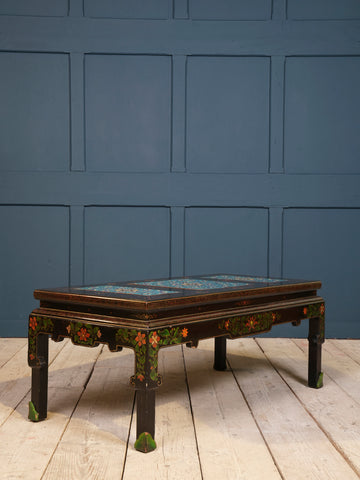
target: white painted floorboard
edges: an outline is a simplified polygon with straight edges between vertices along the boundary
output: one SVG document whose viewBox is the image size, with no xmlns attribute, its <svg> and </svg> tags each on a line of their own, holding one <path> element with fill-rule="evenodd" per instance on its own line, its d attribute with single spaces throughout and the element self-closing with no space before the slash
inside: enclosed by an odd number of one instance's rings
<svg viewBox="0 0 360 480">
<path fill-rule="evenodd" d="M 156 393 L 156 440 L 158 447 L 154 452 L 143 454 L 134 450 L 136 420 L 134 391 L 128 383 L 134 367 L 134 356 L 131 349 L 112 354 L 105 346 L 94 348 L 76 347 L 66 340 L 58 344 L 50 341 L 49 412 L 47 420 L 37 424 L 27 420 L 27 405 L 30 393 L 30 370 L 26 362 L 26 339 L 0 339 L 0 448 L 1 480 L 27 479 L 32 480 L 76 479 L 209 480 L 320 480 L 331 479 L 351 480 L 360 478 L 360 340 L 326 340 L 323 350 L 324 387 L 319 390 L 307 388 L 307 340 L 248 338 L 228 341 L 228 371 L 218 372 L 213 370 L 213 340 L 201 341 L 197 349 L 176 346 L 159 351 L 159 370 L 163 377 L 163 384 Z"/>
</svg>

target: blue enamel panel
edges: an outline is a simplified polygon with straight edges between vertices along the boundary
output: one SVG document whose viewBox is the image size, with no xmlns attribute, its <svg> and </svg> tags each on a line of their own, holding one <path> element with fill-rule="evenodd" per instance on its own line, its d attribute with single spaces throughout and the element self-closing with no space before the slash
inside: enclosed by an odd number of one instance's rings
<svg viewBox="0 0 360 480">
<path fill-rule="evenodd" d="M 207 277 L 210 278 L 222 280 L 233 280 L 246 282 L 269 283 L 278 283 L 287 282 L 287 280 L 277 279 L 273 278 L 259 277 L 244 276 L 234 275 L 213 275 L 215 276 L 211 276 Z"/>
<path fill-rule="evenodd" d="M 133 287 L 129 286 L 129 287 L 124 286 L 108 285 L 99 285 L 95 286 L 83 287 L 77 289 L 79 290 L 86 290 L 90 292 L 118 293 L 121 293 L 133 295 L 149 296 L 169 294 L 174 292 L 163 290 L 152 289 Z"/>
<path fill-rule="evenodd" d="M 175 279 L 171 280 L 156 281 L 142 282 L 137 282 L 137 285 L 145 285 L 170 287 L 183 289 L 200 290 L 223 289 L 239 287 L 246 285 L 246 283 L 236 282 L 222 282 L 192 279 Z"/>
</svg>

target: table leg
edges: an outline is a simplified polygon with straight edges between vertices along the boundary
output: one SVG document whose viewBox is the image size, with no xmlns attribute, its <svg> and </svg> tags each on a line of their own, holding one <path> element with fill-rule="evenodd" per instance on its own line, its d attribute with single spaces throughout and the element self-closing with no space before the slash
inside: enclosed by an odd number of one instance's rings
<svg viewBox="0 0 360 480">
<path fill-rule="evenodd" d="M 39 421 L 44 420 L 47 416 L 48 381 L 48 334 L 38 334 L 37 338 L 36 355 L 39 365 L 33 366 L 32 369 L 31 394 L 31 401 L 29 404 L 29 419 L 33 421 Z"/>
<path fill-rule="evenodd" d="M 145 453 L 153 451 L 157 446 L 154 439 L 155 427 L 155 390 L 161 383 L 161 377 L 158 373 L 158 360 L 159 342 L 160 338 L 156 331 L 149 334 L 138 332 L 136 339 L 137 344 L 135 348 L 135 374 L 131 379 L 131 383 L 135 386 L 136 392 L 137 420 L 137 439 L 135 443 L 135 449 Z"/>
<path fill-rule="evenodd" d="M 144 453 L 150 452 L 156 448 L 156 444 L 154 440 L 155 432 L 155 390 L 143 389 L 145 390 L 137 390 L 136 393 L 137 417 L 137 439 L 135 443 L 135 449 L 143 452 Z"/>
<path fill-rule="evenodd" d="M 309 342 L 308 361 L 308 383 L 309 387 L 316 388 L 321 388 L 323 385 L 323 372 L 321 372 L 321 358 L 322 344 L 324 341 L 324 317 L 318 317 L 309 319 L 309 334 L 308 338 Z"/>
<path fill-rule="evenodd" d="M 226 370 L 227 366 L 226 361 L 226 339 L 225 335 L 220 337 L 215 337 L 215 344 L 214 365 L 214 369 L 217 370 L 222 371 Z"/>
</svg>

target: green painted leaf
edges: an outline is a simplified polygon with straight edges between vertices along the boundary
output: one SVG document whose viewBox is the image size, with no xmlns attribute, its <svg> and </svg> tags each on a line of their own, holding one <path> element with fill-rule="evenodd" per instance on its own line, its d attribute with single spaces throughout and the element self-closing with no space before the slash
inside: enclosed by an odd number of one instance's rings
<svg viewBox="0 0 360 480">
<path fill-rule="evenodd" d="M 150 372 L 150 378 L 154 381 L 156 381 L 158 376 L 158 375 L 155 369 L 152 369 Z"/>
<path fill-rule="evenodd" d="M 35 407 L 32 401 L 30 401 L 29 404 L 29 410 L 28 417 L 31 421 L 36 422 L 40 421 L 39 420 L 39 413 L 37 412 Z"/>
</svg>

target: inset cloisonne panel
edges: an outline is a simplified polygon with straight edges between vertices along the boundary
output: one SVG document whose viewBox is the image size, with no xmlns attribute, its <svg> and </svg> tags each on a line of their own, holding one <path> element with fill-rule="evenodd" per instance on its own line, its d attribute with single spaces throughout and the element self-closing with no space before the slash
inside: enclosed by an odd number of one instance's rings
<svg viewBox="0 0 360 480">
<path fill-rule="evenodd" d="M 358 253 L 360 241 L 360 209 L 284 209 L 283 273 L 284 277 L 295 276 L 299 278 L 322 281 L 323 286 L 318 294 L 325 298 L 327 307 L 326 328 L 326 335 L 331 336 L 360 338 L 359 316 L 360 306 L 359 298 L 360 284 L 359 276 L 360 266 L 360 257 Z"/>
<path fill-rule="evenodd" d="M 311 19 L 315 20 L 338 19 L 360 19 L 360 2 L 356 0 L 287 0 L 287 17 L 290 19 Z"/>
<path fill-rule="evenodd" d="M 287 58 L 285 72 L 285 120 L 284 147 L 285 169 L 287 173 L 360 173 L 359 153 L 360 149 L 360 133 L 359 129 L 360 121 L 360 56 L 345 56 L 343 57 L 295 57 Z"/>
<path fill-rule="evenodd" d="M 86 154 L 87 169 L 91 171 L 152 172 L 170 171 L 171 97 L 171 58 L 167 56 L 121 55 L 86 55 L 85 62 Z"/>
<path fill-rule="evenodd" d="M 36 288 L 66 286 L 69 281 L 69 211 L 68 207 L 46 206 L 0 206 L 0 221 L 2 232 L 0 236 L 0 290 L 1 294 L 0 336 L 16 336 L 25 337 L 27 333 L 27 323 L 29 312 L 38 305 L 33 296 L 33 292 Z"/>
<path fill-rule="evenodd" d="M 170 248 L 170 213 L 169 208 L 163 207 L 86 207 L 85 212 L 85 283 L 89 284 L 113 282 L 131 280 L 140 280 L 152 278 L 169 276 Z"/>
<path fill-rule="evenodd" d="M 189 0 L 190 18 L 197 19 L 231 20 L 267 20 L 271 18 L 271 12 L 272 4 L 271 0 L 244 0 L 240 1 L 236 0 Z"/>
<path fill-rule="evenodd" d="M 167 19 L 169 16 L 170 4 L 170 0 L 103 0 L 100 2 L 97 0 L 84 0 L 84 8 L 86 16 L 102 18 L 119 18 L 158 19 Z"/>
<path fill-rule="evenodd" d="M 263 173 L 268 171 L 269 155 L 269 90 L 270 60 L 265 57 L 188 57 L 187 69 L 187 167 L 190 172 L 232 172 Z"/>
<path fill-rule="evenodd" d="M 26 15 L 35 16 L 68 16 L 69 0 L 1 0 L 0 5 L 0 15 L 19 15 L 28 16 Z"/>
<path fill-rule="evenodd" d="M 268 260 L 268 210 L 264 208 L 219 208 L 215 207 L 197 208 L 190 207 L 185 210 L 185 275 L 194 275 L 221 272 L 266 276 Z"/>
<path fill-rule="evenodd" d="M 69 108 L 69 59 L 67 54 L 57 54 L 2 52 L 0 56 L 0 103 L 1 107 L 0 122 L 0 170 L 15 171 L 64 171 L 68 170 L 70 161 Z"/>
</svg>

